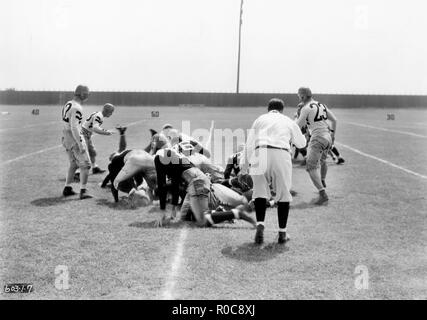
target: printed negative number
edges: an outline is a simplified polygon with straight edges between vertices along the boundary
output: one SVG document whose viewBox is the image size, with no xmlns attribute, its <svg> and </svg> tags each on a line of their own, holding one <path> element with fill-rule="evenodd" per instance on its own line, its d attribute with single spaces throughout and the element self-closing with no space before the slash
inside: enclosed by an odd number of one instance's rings
<svg viewBox="0 0 427 320">
<path fill-rule="evenodd" d="M 29 293 L 33 291 L 33 285 L 31 284 L 8 284 L 4 286 L 4 293 Z"/>
<path fill-rule="evenodd" d="M 326 107 L 322 104 L 314 104 L 311 106 L 315 106 L 317 107 L 317 111 L 316 115 L 314 119 L 314 122 L 323 121 L 321 120 L 326 120 L 328 119 L 327 114 Z"/>
</svg>

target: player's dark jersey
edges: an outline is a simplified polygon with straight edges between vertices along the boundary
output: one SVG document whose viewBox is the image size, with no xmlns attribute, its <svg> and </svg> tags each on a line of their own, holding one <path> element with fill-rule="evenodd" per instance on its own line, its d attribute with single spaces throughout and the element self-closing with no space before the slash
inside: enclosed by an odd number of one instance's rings
<svg viewBox="0 0 427 320">
<path fill-rule="evenodd" d="M 157 154 L 154 159 L 157 176 L 158 195 L 161 209 L 165 209 L 168 188 L 167 187 L 167 176 L 172 181 L 169 189 L 172 195 L 172 204 L 177 206 L 179 198 L 179 185 L 183 182 L 182 173 L 188 169 L 195 167 L 184 155 L 178 153 L 172 149 L 161 150 L 161 154 Z"/>
<path fill-rule="evenodd" d="M 234 154 L 228 159 L 226 167 L 224 173 L 224 177 L 225 179 L 229 179 L 231 177 L 231 173 L 234 172 L 235 176 L 236 174 L 237 176 L 240 171 L 240 167 L 239 165 L 242 152 L 238 152 Z"/>
</svg>

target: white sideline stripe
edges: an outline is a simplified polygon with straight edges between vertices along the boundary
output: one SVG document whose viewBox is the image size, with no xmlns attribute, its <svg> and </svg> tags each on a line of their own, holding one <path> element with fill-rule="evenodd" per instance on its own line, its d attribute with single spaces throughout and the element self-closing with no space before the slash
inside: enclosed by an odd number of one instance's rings
<svg viewBox="0 0 427 320">
<path fill-rule="evenodd" d="M 348 149 L 363 156 L 376 160 L 390 166 L 401 170 L 412 175 L 425 179 L 427 179 L 427 176 L 418 173 L 405 168 L 383 159 L 374 156 L 363 152 L 359 150 L 346 145 L 341 143 L 335 142 L 335 144 Z"/>
<path fill-rule="evenodd" d="M 187 236 L 188 230 L 185 226 L 181 231 L 176 250 L 174 258 L 172 263 L 171 270 L 169 274 L 166 282 L 164 291 L 162 296 L 164 300 L 170 300 L 174 299 L 173 294 L 175 288 L 176 282 L 176 277 L 178 273 L 180 268 L 184 250 L 184 244 Z M 211 124 L 209 138 L 205 148 L 209 150 L 214 126 L 214 122 L 212 119 Z"/>
<path fill-rule="evenodd" d="M 397 133 L 404 134 L 417 137 L 426 138 L 427 138 L 427 136 L 414 133 L 405 131 L 396 130 L 383 128 L 381 127 L 377 127 L 363 124 L 351 122 L 343 121 L 341 122 L 357 126 L 369 128 L 378 130 L 383 131 Z"/>
<path fill-rule="evenodd" d="M 177 245 L 175 255 L 172 264 L 171 270 L 167 279 L 164 292 L 163 293 L 163 300 L 173 300 L 173 293 L 176 283 L 176 277 L 178 274 L 181 265 L 181 261 L 183 256 L 184 250 L 184 244 L 189 230 L 185 227 L 181 231 Z"/>
<path fill-rule="evenodd" d="M 129 123 L 130 124 L 124 125 L 127 127 L 132 126 L 139 123 L 144 121 L 148 121 L 150 119 L 143 119 L 138 121 L 137 121 Z"/>
<path fill-rule="evenodd" d="M 42 153 L 48 151 L 53 150 L 62 146 L 63 145 L 59 145 L 55 146 L 47 148 L 31 153 L 20 156 L 16 158 L 5 161 L 1 163 L 0 164 L 1 165 L 6 165 L 23 159 L 28 157 Z M 127 124 L 126 126 L 128 127 L 147 120 L 149 119 L 144 119 L 142 120 L 137 121 Z"/>
<path fill-rule="evenodd" d="M 214 119 L 213 121 L 212 119 L 211 124 L 208 140 L 206 144 L 205 148 L 210 151 L 212 135 L 214 127 Z"/>
<path fill-rule="evenodd" d="M 20 156 L 16 158 L 5 161 L 1 163 L 1 165 L 5 165 L 22 159 L 32 156 L 48 151 L 56 149 L 62 146 L 63 145 L 58 145 L 51 147 L 47 148 L 31 153 Z"/>
</svg>

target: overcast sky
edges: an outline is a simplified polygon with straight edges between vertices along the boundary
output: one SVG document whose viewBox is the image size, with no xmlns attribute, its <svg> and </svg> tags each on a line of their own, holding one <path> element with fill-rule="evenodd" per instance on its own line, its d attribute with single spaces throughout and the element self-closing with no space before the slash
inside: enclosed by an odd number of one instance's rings
<svg viewBox="0 0 427 320">
<path fill-rule="evenodd" d="M 87 83 L 91 90 L 148 91 L 209 91 L 234 92 L 236 87 L 238 32 L 240 0 L 14 0 L 0 0 L 0 89 L 8 88 L 41 90 L 73 90 L 77 83 Z M 296 1 L 274 0 L 245 0 L 243 10 L 240 92 L 294 92 L 300 85 L 310 86 L 314 92 L 327 93 L 427 94 L 427 23 L 425 17 L 427 6 L 422 0 L 391 1 L 375 0 L 318 0 Z"/>
</svg>

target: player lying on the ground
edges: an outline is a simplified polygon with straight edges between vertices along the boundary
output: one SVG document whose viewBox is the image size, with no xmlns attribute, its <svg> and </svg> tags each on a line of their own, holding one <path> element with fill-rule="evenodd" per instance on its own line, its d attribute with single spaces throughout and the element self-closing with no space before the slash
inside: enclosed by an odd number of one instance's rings
<svg viewBox="0 0 427 320">
<path fill-rule="evenodd" d="M 163 223 L 169 219 L 166 216 L 166 202 L 167 192 L 166 185 L 167 177 L 171 178 L 172 206 L 173 206 L 171 217 L 175 219 L 177 211 L 179 185 L 184 181 L 187 186 L 187 193 L 185 201 L 187 207 L 189 205 L 196 221 L 196 225 L 200 227 L 210 226 L 214 224 L 234 219 L 242 219 L 252 224 L 256 222 L 247 213 L 240 209 L 233 209 L 229 211 L 213 211 L 209 210 L 209 197 L 211 194 L 211 183 L 208 177 L 187 158 L 184 154 L 179 152 L 176 148 L 164 148 L 158 151 L 154 159 L 157 175 L 157 187 L 160 204 L 161 214 L 156 222 L 156 226 L 162 226 Z"/>
<path fill-rule="evenodd" d="M 113 114 L 114 110 L 114 106 L 110 103 L 106 103 L 103 107 L 102 111 L 95 112 L 90 115 L 85 121 L 82 126 L 82 134 L 85 139 L 89 154 L 92 166 L 92 174 L 98 174 L 106 171 L 99 168 L 96 163 L 96 156 L 97 154 L 94 145 L 92 141 L 92 136 L 94 132 L 101 135 L 111 135 L 114 133 L 101 127 L 104 117 L 108 118 Z"/>
</svg>

